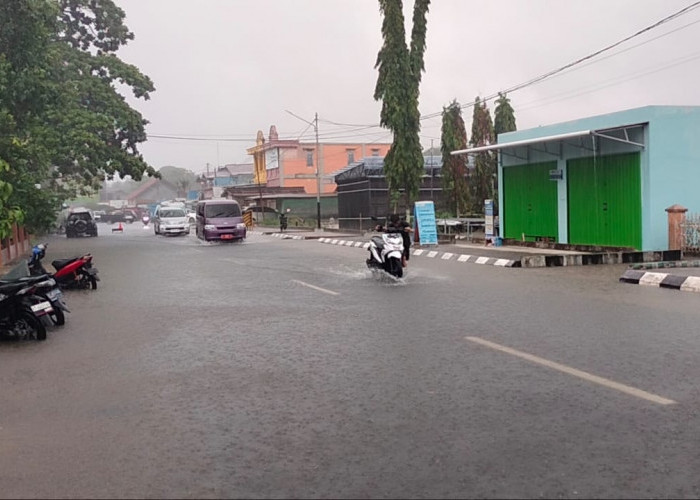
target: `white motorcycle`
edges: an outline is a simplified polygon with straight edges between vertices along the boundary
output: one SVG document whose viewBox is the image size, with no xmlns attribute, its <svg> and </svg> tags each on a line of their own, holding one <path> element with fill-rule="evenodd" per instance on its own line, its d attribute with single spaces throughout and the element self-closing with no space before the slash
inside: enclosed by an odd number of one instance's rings
<svg viewBox="0 0 700 500">
<path fill-rule="evenodd" d="M 367 266 L 371 269 L 380 269 L 397 278 L 403 278 L 403 273 L 402 256 L 404 251 L 403 238 L 401 232 L 390 230 L 379 235 L 372 236 L 368 248 L 370 255 L 366 262 Z"/>
</svg>

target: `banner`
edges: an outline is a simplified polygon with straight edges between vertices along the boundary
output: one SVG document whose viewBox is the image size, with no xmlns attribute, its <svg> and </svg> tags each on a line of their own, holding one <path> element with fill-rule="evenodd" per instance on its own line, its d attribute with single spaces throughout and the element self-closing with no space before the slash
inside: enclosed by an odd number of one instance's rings
<svg viewBox="0 0 700 500">
<path fill-rule="evenodd" d="M 437 228 L 435 216 L 434 203 L 431 201 L 423 201 L 421 202 L 416 202 L 414 206 L 415 226 L 415 232 L 421 245 L 438 245 Z"/>
<path fill-rule="evenodd" d="M 495 237 L 494 230 L 494 203 L 492 199 L 485 199 L 484 202 L 485 224 L 485 234 L 486 240 Z"/>
</svg>

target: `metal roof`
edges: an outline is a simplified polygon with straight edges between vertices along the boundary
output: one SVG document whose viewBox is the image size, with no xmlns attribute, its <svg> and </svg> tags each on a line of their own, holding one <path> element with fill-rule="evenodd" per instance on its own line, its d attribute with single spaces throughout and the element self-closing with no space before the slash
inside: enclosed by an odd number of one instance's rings
<svg viewBox="0 0 700 500">
<path fill-rule="evenodd" d="M 505 143 L 500 143 L 479 147 L 453 151 L 452 150 L 451 155 L 469 154 L 474 154 L 482 152 L 500 150 L 545 143 L 553 142 L 582 137 L 594 136 L 624 143 L 644 148 L 644 144 L 629 140 L 627 131 L 644 126 L 641 124 L 635 124 L 606 129 L 592 130 L 584 130 L 541 137 L 522 140 Z M 622 132 L 623 137 L 618 137 L 612 134 L 618 132 Z"/>
</svg>

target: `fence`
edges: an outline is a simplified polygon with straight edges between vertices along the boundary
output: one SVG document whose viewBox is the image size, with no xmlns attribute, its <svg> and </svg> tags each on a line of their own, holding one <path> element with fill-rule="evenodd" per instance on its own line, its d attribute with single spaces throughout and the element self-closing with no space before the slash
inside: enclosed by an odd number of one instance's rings
<svg viewBox="0 0 700 500">
<path fill-rule="evenodd" d="M 29 236 L 24 228 L 17 225 L 18 224 L 13 224 L 12 229 L 12 236 L 4 239 L 0 241 L 0 266 L 4 266 L 9 264 L 14 260 L 20 257 L 30 250 L 31 245 Z"/>
<path fill-rule="evenodd" d="M 700 214 L 686 214 L 679 224 L 680 228 L 681 244 L 681 249 L 683 253 L 700 254 Z"/>
</svg>

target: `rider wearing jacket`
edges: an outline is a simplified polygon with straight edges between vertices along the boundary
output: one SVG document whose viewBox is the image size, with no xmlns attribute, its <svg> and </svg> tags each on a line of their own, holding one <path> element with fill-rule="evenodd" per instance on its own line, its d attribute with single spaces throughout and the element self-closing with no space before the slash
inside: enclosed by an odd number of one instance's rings
<svg viewBox="0 0 700 500">
<path fill-rule="evenodd" d="M 410 234 L 413 230 L 408 222 L 407 222 L 397 214 L 392 214 L 386 226 L 378 225 L 374 228 L 378 231 L 395 232 L 400 232 L 403 239 L 403 247 L 402 266 L 405 268 L 410 257 L 410 247 L 411 243 Z"/>
</svg>

